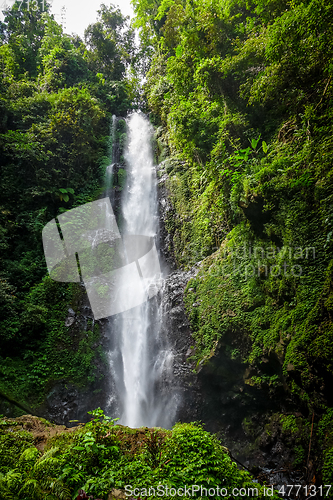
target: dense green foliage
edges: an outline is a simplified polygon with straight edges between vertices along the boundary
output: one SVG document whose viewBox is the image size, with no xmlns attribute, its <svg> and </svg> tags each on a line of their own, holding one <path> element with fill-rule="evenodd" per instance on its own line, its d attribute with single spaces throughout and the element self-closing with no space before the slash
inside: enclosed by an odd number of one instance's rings
<svg viewBox="0 0 333 500">
<path fill-rule="evenodd" d="M 324 482 L 332 483 L 333 445 L 331 384 L 333 380 L 333 203 L 332 184 L 333 54 L 332 1 L 311 0 L 134 0 L 137 27 L 141 30 L 141 49 L 134 49 L 134 32 L 118 9 L 101 5 L 98 22 L 86 28 L 85 41 L 65 34 L 49 13 L 15 4 L 0 26 L 0 169 L 1 173 L 0 238 L 0 390 L 35 406 L 43 400 L 48 383 L 61 378 L 82 385 L 93 378 L 92 364 L 100 354 L 91 348 L 98 342 L 99 328 L 88 325 L 87 331 L 64 326 L 69 306 L 77 313 L 81 297 L 81 286 L 53 283 L 46 275 L 41 236 L 43 226 L 60 213 L 94 199 L 99 193 L 109 153 L 109 126 L 112 113 L 123 117 L 134 103 L 144 103 L 156 128 L 156 152 L 172 203 L 166 222 L 175 261 L 182 267 L 199 266 L 198 275 L 189 282 L 184 298 L 195 342 L 192 359 L 197 370 L 222 348 L 230 359 L 243 364 L 245 384 L 261 389 L 273 398 L 288 398 L 288 402 L 302 411 L 303 417 L 273 415 L 271 420 L 295 445 L 295 466 L 305 465 L 311 415 L 314 419 L 312 450 L 322 467 Z M 191 446 L 199 439 L 203 465 L 209 469 L 213 482 L 224 478 L 238 484 L 249 479 L 235 471 L 216 441 L 198 427 L 178 425 L 165 439 L 153 433 L 145 441 L 145 446 L 129 460 L 112 431 L 103 445 L 95 425 L 62 439 L 48 454 L 40 457 L 31 445 L 29 434 L 20 434 L 12 447 L 15 457 L 4 453 L 2 486 L 4 498 L 33 487 L 39 495 L 54 494 L 64 498 L 80 487 L 103 497 L 112 486 L 120 487 L 135 479 L 137 485 L 184 482 L 198 479 Z M 149 66 L 142 97 L 137 75 Z M 122 190 L 126 172 L 119 168 L 115 185 Z M 252 420 L 242 422 L 250 434 Z M 16 458 L 26 465 L 15 470 Z M 80 467 L 85 477 L 73 474 Z M 151 455 L 160 446 L 161 456 Z"/>
<path fill-rule="evenodd" d="M 203 430 L 199 424 L 178 424 L 170 431 L 144 428 L 132 429 L 116 425 L 98 409 L 92 412 L 93 418 L 89 423 L 73 432 L 61 433 L 49 439 L 42 454 L 34 445 L 32 434 L 23 429 L 21 420 L 0 420 L 0 447 L 4 447 L 9 440 L 13 443 L 10 450 L 0 456 L 0 492 L 2 500 L 63 499 L 76 498 L 77 492 L 82 489 L 93 498 L 106 499 L 112 488 L 123 489 L 127 486 L 127 492 L 146 489 L 145 498 L 156 498 L 151 488 L 163 487 L 164 491 L 198 485 L 204 488 L 225 488 L 224 498 L 232 499 L 250 498 L 251 494 L 245 497 L 243 492 L 257 488 L 256 498 L 264 498 L 264 487 L 253 482 L 249 474 L 239 470 L 216 438 Z M 164 498 L 182 498 L 182 494 L 176 496 L 172 490 L 170 496 L 167 492 Z M 193 494 L 193 498 L 203 498 L 200 491 Z M 43 425 L 53 427 L 48 422 L 44 421 Z M 275 494 L 269 498 L 278 498 Z"/>
<path fill-rule="evenodd" d="M 153 54 L 145 88 L 148 102 L 156 126 L 157 152 L 161 163 L 160 174 L 168 174 L 167 184 L 173 207 L 168 213 L 166 226 L 172 237 L 170 247 L 178 264 L 187 268 L 201 260 L 198 275 L 188 283 L 185 299 L 195 341 L 193 359 L 199 367 L 222 348 L 230 358 L 244 363 L 245 383 L 266 390 L 277 399 L 287 390 L 287 397 L 307 415 L 315 412 L 315 421 L 325 420 L 326 433 L 321 435 L 319 448 L 331 444 L 328 414 L 333 404 L 331 385 L 333 379 L 332 266 L 332 208 L 333 54 L 332 3 L 321 0 L 242 1 L 224 0 L 135 0 L 137 23 L 141 28 L 142 42 Z M 326 452 L 325 471 L 332 462 L 331 452 Z"/>
<path fill-rule="evenodd" d="M 80 286 L 53 282 L 47 276 L 41 237 L 43 226 L 60 213 L 96 198 L 100 192 L 105 168 L 109 161 L 109 129 L 112 114 L 125 115 L 132 105 L 136 79 L 126 77 L 126 68 L 135 63 L 134 34 L 126 19 L 116 7 L 101 5 L 98 22 L 89 26 L 85 34 L 85 43 L 78 37 L 64 34 L 62 28 L 48 12 L 48 8 L 31 9 L 26 2 L 16 2 L 12 9 L 5 12 L 5 20 L 1 23 L 0 60 L 1 83 L 0 88 L 1 121 L 0 126 L 0 186 L 1 192 L 0 215 L 0 384 L 1 391 L 34 405 L 42 401 L 46 383 L 61 378 L 84 385 L 92 376 L 93 361 L 99 353 L 92 349 L 99 337 L 98 328 L 85 332 L 64 326 L 68 308 L 78 309 L 81 295 Z"/>
</svg>

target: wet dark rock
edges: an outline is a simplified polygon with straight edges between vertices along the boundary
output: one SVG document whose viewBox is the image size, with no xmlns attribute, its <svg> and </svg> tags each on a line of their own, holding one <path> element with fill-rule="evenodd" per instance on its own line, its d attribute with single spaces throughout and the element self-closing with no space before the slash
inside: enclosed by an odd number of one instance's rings
<svg viewBox="0 0 333 500">
<path fill-rule="evenodd" d="M 170 200 L 170 194 L 167 188 L 167 181 L 169 176 L 166 170 L 167 160 L 161 163 L 157 168 L 157 193 L 159 202 L 158 206 L 160 223 L 159 232 L 157 240 L 157 247 L 161 253 L 162 263 L 169 270 L 175 270 L 177 266 L 174 259 L 173 241 L 169 233 L 166 228 L 167 222 L 169 218 L 174 216 L 175 213 Z"/>
<path fill-rule="evenodd" d="M 264 224 L 268 222 L 271 216 L 269 211 L 263 211 L 264 205 L 264 199 L 261 197 L 252 197 L 252 199 L 245 203 L 241 201 L 240 205 L 246 217 L 250 222 L 253 229 L 255 233 L 259 236 L 263 234 Z"/>
<path fill-rule="evenodd" d="M 93 363 L 91 379 L 86 386 L 78 386 L 70 382 L 66 378 L 59 380 L 51 381 L 43 404 L 36 410 L 37 414 L 57 424 L 69 426 L 74 425 L 69 420 L 78 420 L 81 422 L 87 422 L 90 418 L 87 412 L 98 407 L 106 408 L 109 393 L 108 366 L 96 352 L 96 356 Z M 93 314 L 85 291 L 83 290 L 78 309 L 76 314 L 71 307 L 68 311 L 67 323 L 72 320 L 69 325 L 69 334 L 74 337 L 83 332 L 93 328 L 95 323 Z M 98 342 L 92 346 L 95 350 L 100 345 L 104 351 L 108 349 L 109 341 L 106 328 L 107 324 L 107 319 L 98 321 L 100 333 L 100 338 Z"/>
<path fill-rule="evenodd" d="M 70 327 L 75 321 L 75 315 L 76 317 L 74 310 L 71 308 L 69 308 L 68 311 L 68 315 L 65 321 L 65 325 L 66 327 Z"/>
<path fill-rule="evenodd" d="M 251 377 L 259 375 L 258 368 L 247 365 L 236 359 L 231 359 L 227 347 L 236 347 L 242 353 L 249 341 L 241 334 L 234 334 L 230 339 L 227 334 L 209 359 L 202 359 L 196 366 L 193 357 L 195 353 L 195 344 L 185 310 L 183 298 L 185 289 L 190 279 L 196 275 L 200 266 L 200 262 L 189 271 L 178 269 L 174 259 L 174 251 L 171 237 L 167 230 L 167 226 L 174 211 L 167 187 L 168 175 L 171 169 L 163 161 L 158 170 L 159 179 L 158 183 L 160 226 L 159 245 L 162 256 L 171 272 L 165 280 L 162 297 L 163 305 L 163 327 L 174 352 L 174 382 L 181 397 L 177 410 L 176 421 L 203 421 L 208 431 L 215 432 L 230 450 L 232 455 L 249 468 L 255 466 L 260 470 L 269 464 L 272 470 L 282 468 L 293 462 L 293 445 L 284 441 L 280 421 L 275 422 L 273 415 L 292 409 L 292 403 L 283 383 L 282 366 L 283 361 L 275 352 L 271 352 L 262 358 L 260 369 L 264 375 L 277 374 L 281 377 L 280 392 L 280 399 L 272 394 L 270 387 L 263 385 L 259 388 L 251 385 Z M 250 219 L 256 218 L 263 206 L 259 199 L 244 209 Z M 228 309 L 227 314 L 232 317 L 236 314 Z M 200 302 L 194 302 L 192 307 L 200 306 Z"/>
<path fill-rule="evenodd" d="M 72 317 L 69 316 L 65 321 L 65 325 L 66 327 L 70 327 L 75 321 L 75 319 L 76 318 Z"/>
</svg>

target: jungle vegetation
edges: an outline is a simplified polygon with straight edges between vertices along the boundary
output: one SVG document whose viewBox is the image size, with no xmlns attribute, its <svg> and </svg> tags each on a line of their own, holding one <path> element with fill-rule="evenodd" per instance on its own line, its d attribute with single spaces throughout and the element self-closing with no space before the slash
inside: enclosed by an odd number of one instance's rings
<svg viewBox="0 0 333 500">
<path fill-rule="evenodd" d="M 55 426 L 45 420 L 40 420 L 34 417 L 0 420 L 0 493 L 2 500 L 64 500 L 86 498 L 98 500 L 110 498 L 107 493 L 118 490 L 126 491 L 129 499 L 141 497 L 152 499 L 162 496 L 167 499 L 183 497 L 184 487 L 188 487 L 192 498 L 206 498 L 209 490 L 211 499 L 218 486 L 223 498 L 240 500 L 248 491 L 258 498 L 266 498 L 264 486 L 255 483 L 247 472 L 239 470 L 217 438 L 204 431 L 200 424 L 177 424 L 170 430 L 141 428 L 136 429 L 115 425 L 114 421 L 104 415 L 102 410 L 99 408 L 91 412 L 92 418 L 89 423 L 76 427 L 73 432 L 54 433 Z M 55 434 L 47 439 L 42 451 L 36 437 L 36 428 Z M 279 498 L 273 490 L 269 491 L 270 498 L 275 500 Z M 194 490 L 192 496 L 192 485 L 200 485 L 200 489 Z"/>
<path fill-rule="evenodd" d="M 136 99 L 137 80 L 135 76 L 137 57 L 134 42 L 134 30 L 118 8 L 101 4 L 98 22 L 87 27 L 84 41 L 77 36 L 67 35 L 49 12 L 49 7 L 40 1 L 38 9 L 29 9 L 27 2 L 17 3 L 5 12 L 5 19 L 0 25 L 0 105 L 1 109 L 0 134 L 0 183 L 1 187 L 0 220 L 0 390 L 18 401 L 27 402 L 32 408 L 43 400 L 47 382 L 63 378 L 84 385 L 90 377 L 94 359 L 102 354 L 91 347 L 99 338 L 98 325 L 84 333 L 77 331 L 70 336 L 64 324 L 68 307 L 76 308 L 80 290 L 80 285 L 53 282 L 48 276 L 42 244 L 42 230 L 46 223 L 64 211 L 97 198 L 103 183 L 105 168 L 110 162 L 110 124 L 112 115 L 126 116 Z"/>
<path fill-rule="evenodd" d="M 134 0 L 136 27 L 140 30 L 141 48 L 135 49 L 133 28 L 117 8 L 101 5 L 98 22 L 86 28 L 85 39 L 65 34 L 47 10 L 31 11 L 15 4 L 0 25 L 0 107 L 0 169 L 1 173 L 0 234 L 0 390 L 34 406 L 41 403 L 49 381 L 65 378 L 77 384 L 87 382 L 96 353 L 91 347 L 99 336 L 98 328 L 70 336 L 64 322 L 69 304 L 75 309 L 80 290 L 77 286 L 54 283 L 48 278 L 43 257 L 41 232 L 44 225 L 61 212 L 96 198 L 99 194 L 109 151 L 109 126 L 112 113 L 121 116 L 139 105 L 149 116 L 156 129 L 156 155 L 161 174 L 168 174 L 167 186 L 172 204 L 166 226 L 171 235 L 170 249 L 178 265 L 186 269 L 200 262 L 199 274 L 188 284 L 185 301 L 194 339 L 193 363 L 200 367 L 223 345 L 230 358 L 241 361 L 247 368 L 246 384 L 263 389 L 273 398 L 288 398 L 302 413 L 302 422 L 281 417 L 286 432 L 296 433 L 314 423 L 313 456 L 321 468 L 323 482 L 332 484 L 333 444 L 333 401 L 331 388 L 333 380 L 333 194 L 332 187 L 333 49 L 333 3 L 322 0 Z M 22 478 L 4 483 L 4 488 L 22 488 L 30 478 L 28 471 Z M 31 468 L 40 466 L 36 450 L 24 454 Z M 297 451 L 299 464 L 307 461 L 303 440 Z M 67 454 L 72 465 L 75 454 L 71 448 Z M 88 457 L 83 467 L 95 467 Z"/>
<path fill-rule="evenodd" d="M 193 360 L 198 368 L 212 357 L 217 349 L 224 349 L 229 357 L 244 364 L 245 384 L 265 390 L 273 398 L 290 401 L 292 407 L 300 409 L 308 425 L 313 415 L 317 447 L 314 457 L 325 462 L 324 470 L 329 470 L 333 455 L 333 436 L 330 430 L 332 414 L 333 348 L 333 203 L 332 165 L 333 73 L 333 3 L 323 0 L 134 0 L 137 26 L 141 29 L 142 44 L 151 55 L 145 88 L 150 116 L 156 127 L 157 151 L 161 175 L 168 174 L 167 184 L 172 204 L 165 221 L 171 237 L 170 249 L 178 265 L 188 268 L 201 261 L 197 276 L 188 283 L 185 300 L 195 342 Z"/>
</svg>

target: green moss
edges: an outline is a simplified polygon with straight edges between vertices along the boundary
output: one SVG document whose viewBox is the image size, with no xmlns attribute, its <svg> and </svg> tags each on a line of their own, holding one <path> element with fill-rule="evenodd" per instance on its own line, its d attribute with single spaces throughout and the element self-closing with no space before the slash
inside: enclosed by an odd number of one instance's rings
<svg viewBox="0 0 333 500">
<path fill-rule="evenodd" d="M 10 425 L 5 431 L 2 425 L 0 437 L 0 473 L 5 474 L 16 467 L 18 460 L 20 456 L 24 450 L 31 447 L 33 443 L 34 439 L 31 433 L 23 430 L 19 430 L 15 429 L 15 425 Z"/>
<path fill-rule="evenodd" d="M 293 464 L 296 468 L 301 466 L 304 465 L 306 459 L 306 455 L 305 450 L 302 445 L 297 445 L 299 446 L 295 446 L 294 451 L 294 456 L 295 456 Z"/>
<path fill-rule="evenodd" d="M 323 475 L 323 484 L 332 484 L 333 476 L 333 447 L 326 449 L 324 452 Z"/>
</svg>

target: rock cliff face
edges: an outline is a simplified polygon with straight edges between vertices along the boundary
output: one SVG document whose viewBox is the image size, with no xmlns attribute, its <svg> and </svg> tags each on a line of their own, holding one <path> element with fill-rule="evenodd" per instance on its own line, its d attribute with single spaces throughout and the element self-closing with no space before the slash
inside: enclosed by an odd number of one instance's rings
<svg viewBox="0 0 333 500">
<path fill-rule="evenodd" d="M 280 417 L 281 413 L 297 418 L 300 414 L 296 411 L 289 394 L 282 389 L 279 395 L 271 393 L 268 387 L 259 389 L 247 384 L 252 367 L 236 359 L 230 359 L 228 349 L 248 341 L 240 335 L 226 335 L 216 348 L 211 357 L 198 363 L 194 362 L 195 342 L 191 334 L 190 324 L 185 311 L 184 300 L 184 291 L 190 279 L 196 276 L 201 266 L 200 262 L 189 270 L 178 270 L 173 256 L 172 235 L 167 230 L 168 220 L 176 216 L 167 187 L 168 174 L 162 161 L 158 173 L 159 177 L 158 186 L 160 218 L 160 233 L 159 243 L 162 258 L 170 272 L 165 280 L 162 297 L 163 305 L 163 327 L 174 354 L 174 382 L 180 396 L 176 419 L 184 422 L 203 421 L 206 429 L 217 434 L 235 457 L 249 468 L 257 467 L 265 473 L 267 467 L 276 470 L 292 463 L 294 458 L 295 437 L 283 432 Z M 274 358 L 263 360 L 266 370 L 273 364 L 276 371 L 278 360 Z M 280 476 L 273 476 L 270 483 L 284 481 Z"/>
<path fill-rule="evenodd" d="M 92 345 L 92 349 L 96 352 L 96 356 L 93 362 L 93 369 L 91 374 L 91 378 L 86 386 L 79 387 L 69 382 L 65 379 L 57 381 L 50 386 L 43 405 L 37 411 L 38 414 L 57 424 L 71 426 L 70 420 L 78 420 L 81 422 L 85 422 L 89 421 L 88 411 L 98 407 L 106 408 L 108 396 L 110 392 L 110 380 L 108 376 L 109 368 L 105 359 L 99 355 L 99 351 L 108 352 L 110 341 L 107 326 L 107 320 L 102 319 L 97 322 L 100 334 L 98 340 Z M 66 322 L 70 328 L 70 335 L 74 337 L 79 332 L 81 333 L 94 328 L 94 317 L 86 294 L 83 289 L 78 305 L 76 314 L 71 308 L 69 308 Z"/>
</svg>

